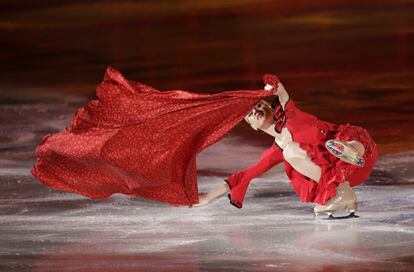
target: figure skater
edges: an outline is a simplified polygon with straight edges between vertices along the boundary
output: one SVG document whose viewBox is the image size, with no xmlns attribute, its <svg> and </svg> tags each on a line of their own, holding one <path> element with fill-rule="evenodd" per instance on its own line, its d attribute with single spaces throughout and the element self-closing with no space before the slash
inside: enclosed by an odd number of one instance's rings
<svg viewBox="0 0 414 272">
<path fill-rule="evenodd" d="M 159 91 L 141 83 L 126 79 L 118 70 L 108 66 L 103 80 L 96 88 L 97 98 L 75 112 L 70 126 L 57 133 L 45 135 L 35 150 L 36 161 L 30 171 L 40 182 L 55 189 L 76 193 L 92 199 L 105 199 L 116 193 L 164 202 L 174 205 L 201 206 L 230 191 L 229 195 L 231 203 L 241 208 L 250 181 L 284 160 L 286 172 L 295 191 L 299 194 L 301 201 L 318 203 L 314 213 L 334 212 L 341 208 L 348 208 L 352 213 L 356 208 L 356 198 L 350 187 L 355 186 L 366 180 L 377 158 L 376 146 L 364 129 L 348 125 L 336 125 L 318 120 L 317 118 L 298 109 L 276 77 L 272 75 L 264 76 L 266 89 L 226 91 L 214 94 L 196 93 L 180 90 Z M 275 143 L 263 153 L 258 162 L 245 170 L 231 175 L 225 183 L 206 195 L 199 196 L 197 181 L 196 154 L 221 139 L 244 118 L 255 129 L 263 130 L 275 138 Z M 275 91 L 277 96 L 271 106 L 261 99 L 274 95 Z"/>
<path fill-rule="evenodd" d="M 266 83 L 265 90 L 275 91 L 276 97 L 271 105 L 263 99 L 243 118 L 254 130 L 261 130 L 275 138 L 274 144 L 264 151 L 256 163 L 244 170 L 233 174 L 222 184 L 207 194 L 200 194 L 199 203 L 193 206 L 199 207 L 203 206 L 220 196 L 229 192 L 228 196 L 232 205 L 241 208 L 248 186 L 252 180 L 278 164 L 284 161 L 286 173 L 294 189 L 303 202 L 315 202 L 314 216 L 326 213 L 329 219 L 356 217 L 357 199 L 351 188 L 365 181 L 368 177 L 377 159 L 377 147 L 365 129 L 347 124 L 338 126 L 331 123 L 319 120 L 313 115 L 300 111 L 296 106 L 284 87 L 274 75 L 266 75 L 264 78 Z M 334 217 L 333 213 L 345 208 L 349 211 L 349 215 L 344 217 Z"/>
</svg>

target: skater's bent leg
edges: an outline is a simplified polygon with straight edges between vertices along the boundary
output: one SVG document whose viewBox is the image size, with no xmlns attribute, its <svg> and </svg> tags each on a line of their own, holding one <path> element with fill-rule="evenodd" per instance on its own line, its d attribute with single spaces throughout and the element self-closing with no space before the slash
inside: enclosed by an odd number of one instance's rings
<svg viewBox="0 0 414 272">
<path fill-rule="evenodd" d="M 295 142 L 290 142 L 283 151 L 283 155 L 286 161 L 287 161 L 291 164 L 293 168 L 303 175 L 315 181 L 315 182 L 319 182 L 321 175 L 321 167 L 314 163 L 306 152 L 306 151 L 301 148 L 299 144 Z"/>
</svg>

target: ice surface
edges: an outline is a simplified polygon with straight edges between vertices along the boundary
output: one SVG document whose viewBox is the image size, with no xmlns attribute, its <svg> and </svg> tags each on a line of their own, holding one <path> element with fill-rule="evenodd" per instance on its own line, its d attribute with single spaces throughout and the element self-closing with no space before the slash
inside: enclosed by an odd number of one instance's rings
<svg viewBox="0 0 414 272">
<path fill-rule="evenodd" d="M 1 159 L 0 178 L 0 271 L 337 271 L 413 271 L 414 259 L 414 183 L 413 179 L 414 151 L 381 157 L 371 177 L 365 184 L 355 188 L 358 198 L 360 219 L 329 221 L 314 218 L 311 204 L 301 203 L 291 188 L 281 166 L 277 166 L 261 177 L 252 182 L 242 209 L 237 209 L 229 204 L 227 197 L 219 198 L 208 206 L 197 208 L 173 207 L 166 204 L 117 194 L 105 200 L 91 200 L 76 194 L 57 191 L 38 183 L 29 173 L 30 163 L 10 158 Z M 236 135 L 231 135 L 222 141 L 208 148 L 198 156 L 199 188 L 202 193 L 219 184 L 233 171 L 242 169 L 257 159 L 266 147 L 250 145 Z"/>
<path fill-rule="evenodd" d="M 0 79 L 0 271 L 339 271 L 414 271 L 414 202 L 414 151 L 381 157 L 370 179 L 357 189 L 360 219 L 333 222 L 313 219 L 312 205 L 300 203 L 290 186 L 281 167 L 276 167 L 251 184 L 243 209 L 238 210 L 224 197 L 203 208 L 172 207 L 166 204 L 116 195 L 98 202 L 75 194 L 56 191 L 37 182 L 29 172 L 34 160 L 34 148 L 45 134 L 59 131 L 69 124 L 73 112 L 88 101 L 108 64 L 120 69 L 129 78 L 165 90 L 178 87 L 187 90 L 223 90 L 259 86 L 261 72 L 277 73 L 299 106 L 325 120 L 365 126 L 386 152 L 413 150 L 414 88 L 413 36 L 414 22 L 412 1 L 285 1 L 181 1 L 96 1 L 2 1 L 0 42 L 2 61 Z M 244 168 L 258 158 L 265 146 L 233 135 L 199 155 L 198 162 L 200 191 L 208 191 L 234 171 Z"/>
</svg>

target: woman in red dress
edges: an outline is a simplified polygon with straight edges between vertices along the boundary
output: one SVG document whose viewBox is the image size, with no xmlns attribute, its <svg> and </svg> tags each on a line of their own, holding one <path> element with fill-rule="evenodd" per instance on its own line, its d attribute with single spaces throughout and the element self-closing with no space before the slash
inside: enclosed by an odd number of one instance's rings
<svg viewBox="0 0 414 272">
<path fill-rule="evenodd" d="M 228 195 L 231 203 L 241 209 L 246 192 L 251 180 L 260 175 L 279 163 L 284 162 L 286 173 L 295 191 L 299 195 L 301 202 L 311 202 L 316 203 L 314 210 L 315 215 L 327 213 L 331 219 L 333 213 L 342 209 L 347 209 L 350 213 L 349 217 L 355 217 L 355 211 L 357 207 L 356 196 L 351 188 L 365 181 L 368 177 L 377 159 L 377 147 L 365 129 L 347 124 L 343 125 L 337 125 L 319 120 L 314 116 L 298 109 L 276 76 L 265 75 L 266 90 L 276 90 L 276 98 L 271 105 L 262 100 L 255 107 L 244 119 L 256 130 L 260 129 L 275 138 L 274 144 L 263 152 L 258 162 L 244 170 L 233 174 L 221 185 L 211 192 L 205 195 L 200 195 L 200 203 L 195 206 L 203 206 L 215 198 L 230 191 Z"/>
<path fill-rule="evenodd" d="M 245 193 L 251 180 L 280 162 L 285 162 L 285 169 L 294 189 L 302 201 L 319 203 L 314 213 L 331 212 L 343 207 L 355 209 L 356 199 L 349 186 L 355 186 L 366 180 L 377 158 L 376 146 L 364 129 L 347 125 L 336 125 L 321 121 L 312 115 L 302 112 L 297 108 L 275 76 L 265 76 L 267 87 L 263 90 L 246 90 L 228 91 L 215 94 L 193 93 L 180 90 L 160 91 L 135 81 L 128 80 L 118 71 L 108 66 L 104 79 L 97 87 L 97 97 L 75 113 L 71 125 L 59 133 L 45 135 L 36 149 L 37 160 L 31 171 L 39 181 L 55 189 L 73 192 L 95 199 L 103 199 L 117 193 L 160 201 L 175 205 L 201 206 L 229 191 L 231 203 L 241 208 Z M 263 130 L 275 137 L 275 144 L 265 151 L 259 161 L 248 169 L 233 174 L 225 183 L 209 194 L 199 196 L 197 183 L 196 154 L 221 139 L 244 118 L 253 128 Z M 274 111 L 264 103 L 259 103 L 263 98 L 272 95 L 276 91 L 277 98 L 273 104 Z M 334 152 L 335 156 L 327 151 L 325 144 Z"/>
</svg>

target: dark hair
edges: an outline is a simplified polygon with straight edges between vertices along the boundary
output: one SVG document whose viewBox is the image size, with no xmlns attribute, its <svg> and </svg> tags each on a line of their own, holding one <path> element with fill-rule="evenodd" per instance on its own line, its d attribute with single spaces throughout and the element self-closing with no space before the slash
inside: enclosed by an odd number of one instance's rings
<svg viewBox="0 0 414 272">
<path fill-rule="evenodd" d="M 271 107 L 274 112 L 276 108 L 279 104 L 280 106 L 280 101 L 278 96 L 277 95 L 271 104 Z"/>
</svg>

